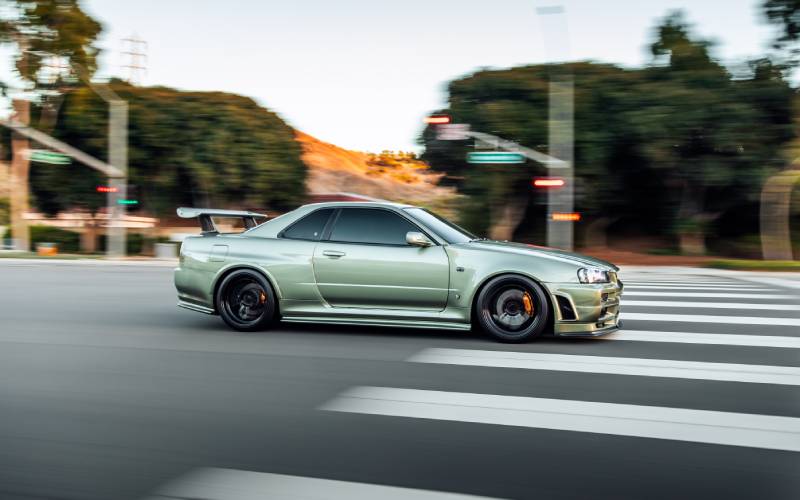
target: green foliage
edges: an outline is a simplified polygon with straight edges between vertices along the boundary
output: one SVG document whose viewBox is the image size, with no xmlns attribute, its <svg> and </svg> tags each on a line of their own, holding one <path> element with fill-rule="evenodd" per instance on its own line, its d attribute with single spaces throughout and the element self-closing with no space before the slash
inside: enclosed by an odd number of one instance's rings
<svg viewBox="0 0 800 500">
<path fill-rule="evenodd" d="M 733 76 L 712 58 L 710 42 L 693 39 L 688 25 L 680 14 L 671 14 L 658 26 L 652 47 L 653 65 L 640 69 L 625 69 L 611 65 L 587 62 L 519 67 L 506 70 L 485 70 L 450 83 L 448 109 L 438 110 L 452 115 L 454 123 L 469 123 L 474 131 L 489 133 L 547 153 L 548 88 L 553 76 L 572 75 L 575 87 L 575 133 L 576 207 L 588 222 L 597 217 L 624 217 L 661 234 L 707 228 L 717 214 L 756 199 L 764 177 L 784 165 L 780 149 L 793 137 L 792 106 L 793 92 L 778 68 L 766 59 L 751 62 L 749 74 Z M 433 128 L 427 128 L 420 137 L 426 149 L 422 157 L 468 197 L 464 225 L 486 235 L 494 205 L 506 203 L 542 203 L 545 197 L 530 190 L 530 178 L 549 174 L 544 166 L 532 163 L 510 167 L 466 164 L 465 158 L 472 142 L 437 141 Z"/>
<path fill-rule="evenodd" d="M 147 246 L 152 247 L 154 240 L 151 238 L 147 238 L 139 233 L 128 233 L 126 236 L 126 255 L 141 255 L 146 249 Z M 106 234 L 99 234 L 97 241 L 97 252 L 104 253 L 106 249 L 107 238 Z"/>
<path fill-rule="evenodd" d="M 102 26 L 82 10 L 77 0 L 1 0 L 0 5 L 0 43 L 17 45 L 16 70 L 23 79 L 33 84 L 38 88 L 55 88 L 75 83 L 79 74 L 85 77 L 91 76 L 96 68 L 96 58 L 99 51 L 93 44 L 102 30 Z M 42 70 L 49 66 L 52 67 L 57 60 L 66 70 L 57 72 Z"/>
<path fill-rule="evenodd" d="M 80 251 L 80 234 L 55 227 L 34 225 L 29 227 L 31 246 L 34 250 L 37 243 L 55 243 L 60 253 L 76 253 Z M 13 238 L 13 233 L 9 227 L 2 238 Z"/>
<path fill-rule="evenodd" d="M 129 103 L 129 184 L 136 185 L 141 209 L 157 215 L 173 215 L 176 206 L 288 209 L 303 200 L 306 168 L 300 158 L 301 148 L 294 139 L 293 130 L 276 115 L 245 97 L 219 92 L 183 92 L 163 87 L 140 88 L 116 81 L 112 85 L 113 90 Z M 79 165 L 65 166 L 38 165 L 32 172 L 32 185 L 39 208 L 48 213 L 79 206 L 95 210 L 105 204 L 105 197 L 95 192 L 95 186 L 106 183 L 97 173 Z M 71 92 L 65 99 L 61 119 L 55 132 L 58 138 L 101 159 L 107 157 L 107 105 L 87 88 Z"/>
<path fill-rule="evenodd" d="M 10 222 L 10 203 L 8 198 L 0 198 L 0 225 L 8 225 Z"/>
<path fill-rule="evenodd" d="M 779 47 L 797 42 L 800 37 L 800 0 L 764 0 L 762 6 L 766 18 L 772 23 L 778 25 L 780 33 L 775 42 L 776 46 Z"/>
</svg>

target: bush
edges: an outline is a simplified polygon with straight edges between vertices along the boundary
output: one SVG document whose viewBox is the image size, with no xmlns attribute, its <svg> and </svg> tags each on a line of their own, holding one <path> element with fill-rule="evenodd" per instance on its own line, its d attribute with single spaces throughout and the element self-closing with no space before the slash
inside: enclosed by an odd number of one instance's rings
<svg viewBox="0 0 800 500">
<path fill-rule="evenodd" d="M 0 225 L 8 225 L 10 222 L 10 204 L 8 198 L 0 198 Z"/>
<path fill-rule="evenodd" d="M 34 225 L 29 227 L 30 231 L 31 248 L 35 249 L 37 243 L 54 243 L 58 246 L 58 251 L 64 253 L 76 253 L 80 251 L 80 234 L 75 232 L 70 231 L 55 227 Z M 8 228 L 2 238 L 13 238 L 11 228 Z"/>
<path fill-rule="evenodd" d="M 145 239 L 142 234 L 134 233 L 128 233 L 126 239 L 126 255 L 138 255 L 142 254 L 145 246 Z M 97 252 L 106 252 L 106 245 L 107 237 L 104 233 L 98 236 Z"/>
</svg>

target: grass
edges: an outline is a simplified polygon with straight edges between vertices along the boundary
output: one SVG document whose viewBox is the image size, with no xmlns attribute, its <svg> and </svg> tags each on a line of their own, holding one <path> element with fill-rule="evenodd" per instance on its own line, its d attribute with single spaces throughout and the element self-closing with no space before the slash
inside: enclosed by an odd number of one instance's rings
<svg viewBox="0 0 800 500">
<path fill-rule="evenodd" d="M 716 259 L 703 264 L 704 267 L 720 269 L 739 270 L 768 271 L 791 271 L 800 272 L 800 261 L 795 260 L 789 261 L 784 261 L 778 260 L 774 261 L 756 260 L 728 259 Z"/>
</svg>

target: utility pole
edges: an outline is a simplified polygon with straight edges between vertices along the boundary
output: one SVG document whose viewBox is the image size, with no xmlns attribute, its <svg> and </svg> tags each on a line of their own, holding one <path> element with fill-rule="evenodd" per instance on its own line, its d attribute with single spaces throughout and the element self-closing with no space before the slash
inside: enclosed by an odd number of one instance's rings
<svg viewBox="0 0 800 500">
<path fill-rule="evenodd" d="M 107 229 L 107 239 L 106 254 L 108 258 L 123 258 L 126 254 L 126 231 L 123 220 L 126 208 L 119 200 L 125 200 L 127 195 L 128 150 L 128 103 L 120 98 L 111 88 L 104 84 L 90 84 L 93 90 L 104 100 L 109 104 L 108 156 L 110 164 L 120 171 L 120 175 L 109 177 L 109 184 L 111 188 L 107 194 L 107 209 L 109 217 Z"/>
<path fill-rule="evenodd" d="M 562 188 L 548 191 L 547 246 L 572 251 L 574 244 L 574 222 L 570 220 L 557 220 L 554 214 L 565 213 L 572 213 L 574 209 L 574 79 L 568 71 L 553 71 L 549 88 L 549 107 L 548 154 L 564 161 L 563 168 L 559 173 L 566 182 Z M 543 32 L 550 31 L 549 35 L 544 36 L 544 41 L 551 59 L 566 61 L 569 57 L 568 39 L 564 9 L 561 5 L 537 8 L 537 13 L 541 16 Z M 544 20 L 545 15 L 550 22 Z"/>
<path fill-rule="evenodd" d="M 29 156 L 30 147 L 28 137 L 12 132 L 12 158 L 10 168 L 10 197 L 11 227 L 15 244 L 15 249 L 26 252 L 30 250 L 30 238 L 28 224 L 25 217 L 29 204 L 29 167 L 30 163 Z M 27 126 L 30 120 L 30 102 L 23 99 L 14 99 L 13 104 L 15 121 Z"/>
<path fill-rule="evenodd" d="M 559 174 L 565 181 L 562 188 L 548 190 L 548 204 L 547 241 L 548 246 L 565 250 L 572 251 L 574 244 L 574 221 L 556 220 L 555 214 L 562 213 L 572 213 L 574 209 L 574 170 L 573 166 L 574 146 L 574 86 L 572 77 L 568 75 L 554 76 L 550 84 L 549 99 L 549 154 L 558 158 L 564 162 L 563 168 L 559 170 Z"/>
</svg>

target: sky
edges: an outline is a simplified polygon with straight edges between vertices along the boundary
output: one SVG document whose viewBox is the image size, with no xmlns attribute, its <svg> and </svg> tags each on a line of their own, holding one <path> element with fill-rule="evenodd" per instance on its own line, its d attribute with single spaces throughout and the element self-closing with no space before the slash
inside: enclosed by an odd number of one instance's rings
<svg viewBox="0 0 800 500">
<path fill-rule="evenodd" d="M 147 71 L 142 83 L 191 90 L 218 90 L 246 95 L 276 112 L 292 126 L 323 140 L 346 148 L 369 151 L 392 150 L 420 150 L 416 143 L 424 115 L 447 104 L 446 82 L 485 67 L 499 68 L 558 60 L 596 60 L 631 67 L 646 64 L 650 59 L 647 50 L 656 23 L 673 9 L 683 9 L 701 37 L 718 42 L 715 54 L 730 65 L 765 52 L 772 30 L 762 20 L 755 0 L 260 0 L 83 0 L 83 7 L 104 25 L 100 76 L 125 75 L 121 39 L 134 35 L 147 42 Z M 537 15 L 537 7 L 561 5 L 565 13 L 545 16 Z"/>
</svg>

